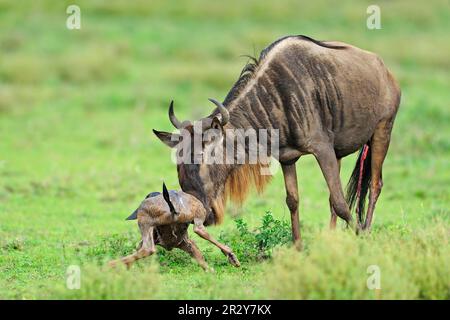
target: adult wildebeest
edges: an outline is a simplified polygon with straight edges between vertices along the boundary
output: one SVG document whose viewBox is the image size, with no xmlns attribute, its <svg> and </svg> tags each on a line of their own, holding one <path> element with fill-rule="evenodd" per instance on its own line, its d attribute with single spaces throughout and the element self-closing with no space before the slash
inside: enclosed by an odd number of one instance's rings
<svg viewBox="0 0 450 320">
<path fill-rule="evenodd" d="M 299 201 L 295 163 L 302 155 L 313 154 L 319 163 L 330 192 L 331 228 L 335 227 L 337 215 L 353 226 L 351 207 L 357 202 L 358 228 L 370 229 L 374 208 L 382 187 L 382 165 L 388 149 L 391 132 L 400 101 L 400 90 L 399 86 L 380 58 L 375 54 L 341 42 L 320 42 L 305 36 L 288 36 L 278 40 L 262 51 L 259 58 L 246 65 L 239 78 L 222 103 L 212 100 L 218 108 L 209 116 L 201 119 L 204 132 L 210 128 L 229 129 L 238 128 L 279 129 L 279 161 L 282 167 L 287 195 L 286 201 L 291 213 L 292 232 L 294 241 L 300 240 L 298 205 Z M 227 197 L 241 200 L 251 180 L 260 190 L 269 179 L 259 174 L 258 165 L 234 164 L 193 164 L 179 163 L 177 167 L 179 180 L 182 190 L 195 196 L 209 209 L 210 223 L 218 223 L 222 220 L 224 207 Z M 350 181 L 346 200 L 340 181 L 340 159 L 360 149 L 362 150 Z M 175 117 L 172 104 L 169 110 L 169 117 L 173 125 L 179 129 L 184 128 L 193 134 L 192 125 L 188 120 L 182 123 Z M 171 147 L 177 145 L 175 134 L 153 130 L 160 140 Z M 364 220 L 364 201 L 368 189 L 370 189 L 368 210 Z"/>
</svg>

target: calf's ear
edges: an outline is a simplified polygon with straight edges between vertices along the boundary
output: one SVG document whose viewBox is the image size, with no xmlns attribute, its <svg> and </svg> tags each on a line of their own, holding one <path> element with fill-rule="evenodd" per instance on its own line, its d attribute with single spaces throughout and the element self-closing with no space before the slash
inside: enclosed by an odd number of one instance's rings
<svg viewBox="0 0 450 320">
<path fill-rule="evenodd" d="M 164 182 L 163 183 L 163 197 L 167 203 L 169 207 L 170 211 L 172 215 L 176 215 L 177 213 L 170 199 L 169 193 Z"/>
<path fill-rule="evenodd" d="M 172 133 L 160 131 L 153 129 L 154 134 L 165 144 L 171 148 L 175 147 L 180 141 L 180 136 L 181 135 Z"/>
</svg>

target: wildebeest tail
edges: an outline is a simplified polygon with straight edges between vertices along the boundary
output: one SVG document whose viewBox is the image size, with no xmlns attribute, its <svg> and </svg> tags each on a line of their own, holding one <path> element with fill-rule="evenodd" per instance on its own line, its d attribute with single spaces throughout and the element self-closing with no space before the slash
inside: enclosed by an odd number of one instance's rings
<svg viewBox="0 0 450 320">
<path fill-rule="evenodd" d="M 368 192 L 371 179 L 371 151 L 368 144 L 365 144 L 361 149 L 354 169 L 352 173 L 346 189 L 346 200 L 349 207 L 351 211 L 356 204 L 357 220 L 362 224 L 364 217 L 364 212 L 366 197 Z"/>
</svg>

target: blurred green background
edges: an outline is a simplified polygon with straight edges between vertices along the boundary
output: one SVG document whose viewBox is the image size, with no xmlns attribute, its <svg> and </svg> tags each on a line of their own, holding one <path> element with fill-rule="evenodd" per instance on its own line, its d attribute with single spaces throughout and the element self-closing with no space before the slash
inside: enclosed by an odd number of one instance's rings
<svg viewBox="0 0 450 320">
<path fill-rule="evenodd" d="M 439 224 L 449 228 L 450 143 L 449 138 L 450 2 L 443 0 L 421 1 L 215 1 L 8 1 L 0 0 L 0 298 L 42 298 L 62 283 L 67 265 L 80 261 L 79 252 L 98 244 L 99 239 L 130 234 L 132 239 L 137 239 L 137 225 L 123 221 L 149 191 L 160 191 L 163 179 L 170 188 L 179 189 L 176 170 L 170 159 L 170 151 L 153 136 L 151 129 L 172 130 L 167 115 L 168 104 L 173 98 L 179 119 L 195 119 L 209 114 L 213 108 L 206 98 L 223 99 L 246 63 L 245 55 L 255 55 L 276 39 L 289 34 L 303 34 L 321 40 L 339 40 L 378 53 L 400 82 L 403 94 L 390 149 L 383 172 L 385 186 L 376 210 L 374 234 L 407 228 L 411 232 Z M 217 278 L 206 275 L 192 262 L 160 267 L 162 298 L 266 297 L 264 279 L 271 262 L 247 264 L 238 270 L 231 269 L 217 251 L 198 240 L 212 266 L 217 270 Z M 306 243 L 327 226 L 329 218 L 327 187 L 313 157 L 301 158 L 298 168 L 301 197 L 301 218 Z M 230 207 L 224 226 L 210 228 L 214 236 L 234 229 L 233 216 L 244 218 L 252 227 L 257 225 L 265 211 L 271 211 L 278 220 L 289 220 L 281 174 L 279 172 L 263 197 L 252 196 L 242 208 Z M 74 3 L 81 8 L 81 30 L 66 29 L 66 7 Z M 367 8 L 371 3 L 381 7 L 381 30 L 369 30 L 366 26 Z M 345 184 L 354 165 L 354 156 L 343 161 L 342 179 Z M 241 285 L 227 291 L 220 286 L 234 282 Z M 125 277 L 138 277 L 139 271 L 130 271 Z M 111 298 L 100 290 L 96 298 Z M 245 294 L 241 287 L 251 288 Z"/>
</svg>

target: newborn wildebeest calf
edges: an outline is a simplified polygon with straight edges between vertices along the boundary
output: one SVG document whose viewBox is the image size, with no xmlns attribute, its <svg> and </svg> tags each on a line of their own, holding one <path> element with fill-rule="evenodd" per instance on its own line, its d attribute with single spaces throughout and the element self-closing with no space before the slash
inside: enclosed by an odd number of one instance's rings
<svg viewBox="0 0 450 320">
<path fill-rule="evenodd" d="M 204 259 L 202 254 L 193 240 L 188 238 L 188 230 L 189 224 L 194 223 L 194 232 L 204 239 L 209 241 L 215 245 L 227 256 L 230 263 L 236 267 L 240 267 L 240 263 L 230 248 L 220 243 L 209 235 L 204 225 L 207 215 L 207 213 L 202 203 L 193 196 L 183 192 L 167 191 L 165 184 L 163 184 L 163 193 L 155 192 L 149 194 L 140 205 L 127 220 L 132 220 L 137 219 L 139 227 L 141 232 L 142 240 L 137 251 L 134 253 L 118 260 L 111 261 L 109 265 L 114 266 L 120 261 L 124 263 L 129 267 L 137 260 L 151 255 L 156 252 L 155 243 L 168 250 L 177 248 L 187 252 L 197 261 L 204 270 L 208 270 L 208 266 Z"/>
</svg>

